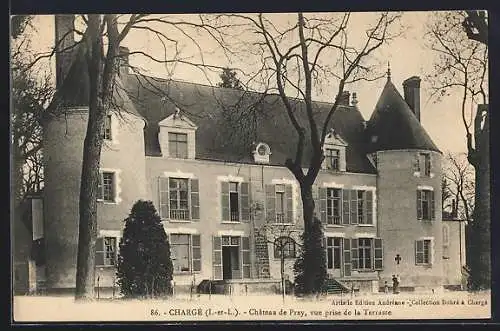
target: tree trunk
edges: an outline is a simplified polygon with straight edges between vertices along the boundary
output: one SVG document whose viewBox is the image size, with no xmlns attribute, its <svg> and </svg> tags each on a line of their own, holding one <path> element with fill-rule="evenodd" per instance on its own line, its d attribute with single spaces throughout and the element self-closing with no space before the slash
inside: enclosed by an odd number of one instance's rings
<svg viewBox="0 0 500 331">
<path fill-rule="evenodd" d="M 311 225 L 313 220 L 314 215 L 315 203 L 312 194 L 312 184 L 309 184 L 304 182 L 299 182 L 301 190 L 301 198 L 303 206 L 304 229 L 305 232 L 307 232 Z"/>
<path fill-rule="evenodd" d="M 483 127 L 479 125 L 475 125 L 475 140 L 476 146 L 475 150 L 469 152 L 469 161 L 474 166 L 475 172 L 475 203 L 471 225 L 471 236 L 469 246 L 471 253 L 470 265 L 471 271 L 472 289 L 476 290 L 487 289 L 491 287 L 491 238 L 490 189 L 490 175 L 489 152 L 489 118 L 486 114 Z"/>
<path fill-rule="evenodd" d="M 105 115 L 104 107 L 100 89 L 102 81 L 102 58 L 101 54 L 102 46 L 102 40 L 99 32 L 101 20 L 100 15 L 89 15 L 88 22 L 91 50 L 88 61 L 89 81 L 90 88 L 89 95 L 89 114 L 86 135 L 84 143 L 79 206 L 79 231 L 75 298 L 80 301 L 94 298 L 95 278 L 95 248 L 97 236 L 97 192 L 99 177 L 100 158 L 103 140 L 102 133 Z"/>
</svg>

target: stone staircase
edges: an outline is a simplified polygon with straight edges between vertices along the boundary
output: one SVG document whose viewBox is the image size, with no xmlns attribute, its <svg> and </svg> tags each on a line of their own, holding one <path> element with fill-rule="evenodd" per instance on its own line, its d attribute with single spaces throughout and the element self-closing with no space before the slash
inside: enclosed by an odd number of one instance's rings
<svg viewBox="0 0 500 331">
<path fill-rule="evenodd" d="M 333 294 L 350 293 L 351 291 L 344 285 L 338 281 L 333 278 L 326 278 L 324 284 L 323 283 L 323 288 L 322 290 L 324 294 Z"/>
<path fill-rule="evenodd" d="M 269 263 L 269 259 L 268 244 L 266 239 L 264 235 L 258 233 L 256 229 L 255 242 L 255 258 L 256 274 L 257 278 L 270 278 Z"/>
</svg>

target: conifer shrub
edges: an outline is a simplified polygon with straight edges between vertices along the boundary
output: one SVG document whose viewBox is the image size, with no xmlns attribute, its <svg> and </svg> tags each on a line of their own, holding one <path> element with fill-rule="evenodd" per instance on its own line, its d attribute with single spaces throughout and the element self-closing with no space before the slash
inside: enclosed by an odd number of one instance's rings
<svg viewBox="0 0 500 331">
<path fill-rule="evenodd" d="M 124 220 L 125 224 L 123 235 L 120 244 L 117 269 L 117 280 L 121 293 L 126 298 L 153 298 L 169 296 L 172 292 L 171 283 L 172 279 L 173 267 L 170 255 L 170 247 L 167 236 L 161 223 L 161 219 L 151 201 L 139 200 L 134 204 L 128 217 Z"/>
</svg>

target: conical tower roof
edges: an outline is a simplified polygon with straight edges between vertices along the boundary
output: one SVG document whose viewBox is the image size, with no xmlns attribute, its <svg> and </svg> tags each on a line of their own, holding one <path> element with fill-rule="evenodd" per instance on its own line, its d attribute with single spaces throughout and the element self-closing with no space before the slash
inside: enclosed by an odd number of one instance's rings
<svg viewBox="0 0 500 331">
<path fill-rule="evenodd" d="M 370 152 L 385 150 L 401 150 L 405 149 L 426 150 L 441 152 L 432 140 L 401 95 L 391 81 L 389 76 L 370 119 L 367 124 L 368 142 L 368 148 Z"/>
<path fill-rule="evenodd" d="M 52 101 L 48 109 L 49 112 L 56 115 L 63 112 L 69 108 L 74 107 L 88 107 L 90 86 L 89 81 L 88 66 L 87 68 L 86 58 L 88 50 L 85 43 L 81 42 L 75 50 L 75 55 L 68 72 L 61 86 L 56 92 Z M 142 117 L 142 116 L 136 109 L 125 90 L 123 83 L 118 75 L 115 78 L 113 89 L 113 98 L 111 104 L 110 110 L 115 111 L 122 111 Z"/>
</svg>

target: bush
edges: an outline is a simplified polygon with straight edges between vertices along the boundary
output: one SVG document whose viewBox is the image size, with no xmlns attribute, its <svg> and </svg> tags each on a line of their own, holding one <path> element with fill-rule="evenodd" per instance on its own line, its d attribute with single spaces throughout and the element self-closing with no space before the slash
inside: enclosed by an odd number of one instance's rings
<svg viewBox="0 0 500 331">
<path fill-rule="evenodd" d="M 312 223 L 308 228 L 306 227 L 301 237 L 303 244 L 301 252 L 294 265 L 295 281 L 295 293 L 298 295 L 305 295 L 321 293 L 321 290 L 327 275 L 326 268 L 326 256 L 325 249 L 323 246 L 323 234 L 321 222 L 316 218 L 314 218 Z"/>
<path fill-rule="evenodd" d="M 117 277 L 119 286 L 122 294 L 127 298 L 132 298 L 159 297 L 171 294 L 172 290 L 171 285 L 173 269 L 170 253 L 170 248 L 167 236 L 161 223 L 161 219 L 158 214 L 152 202 L 148 201 L 139 200 L 134 205 L 128 218 L 125 219 L 125 226 L 123 236 L 120 242 L 120 250 L 118 260 Z"/>
</svg>

